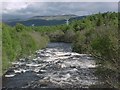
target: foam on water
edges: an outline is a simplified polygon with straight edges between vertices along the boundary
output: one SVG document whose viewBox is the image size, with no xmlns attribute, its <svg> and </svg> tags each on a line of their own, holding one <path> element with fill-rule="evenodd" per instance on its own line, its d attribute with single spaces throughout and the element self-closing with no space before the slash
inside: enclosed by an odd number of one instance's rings
<svg viewBox="0 0 120 90">
<path fill-rule="evenodd" d="M 12 77 L 13 77 L 17 74 L 11 74 L 9 75 L 5 75 L 5 77 L 9 78 Z"/>
<path fill-rule="evenodd" d="M 24 58 L 23 58 L 16 62 L 12 62 L 13 66 L 12 73 L 14 74 L 9 74 L 9 71 L 7 75 L 5 75 L 6 78 L 13 77 L 17 78 L 18 80 L 21 79 L 23 74 L 24 74 L 24 78 L 26 76 L 27 78 L 28 72 L 32 74 L 34 73 L 35 76 L 32 77 L 36 80 L 31 83 L 33 84 L 29 83 L 30 87 L 39 87 L 40 85 L 38 84 L 42 83 L 47 84 L 46 87 L 52 86 L 54 84 L 58 86 L 58 87 L 62 87 L 64 85 L 69 85 L 70 88 L 71 86 L 72 85 L 78 87 L 78 86 L 81 87 L 92 85 L 96 83 L 97 79 L 93 74 L 93 70 L 96 66 L 95 62 L 91 56 L 92 55 L 85 54 L 81 54 L 73 52 L 70 51 L 72 50 L 67 49 L 67 46 L 64 45 L 63 47 L 61 46 L 60 48 L 56 47 L 48 47 L 45 49 L 41 50 L 37 50 L 35 55 L 34 59 L 27 60 Z M 51 84 L 52 85 L 48 85 L 46 82 L 46 80 L 49 80 L 49 84 Z M 16 82 L 9 81 L 11 85 L 11 83 L 15 83 Z M 23 87 L 29 87 L 29 86 L 20 86 Z M 65 48 L 63 48 L 64 46 L 65 46 Z M 36 77 L 37 78 L 37 82 L 36 79 Z M 13 86 L 15 85 L 13 84 L 12 84 Z M 58 45 L 59 47 L 59 44 Z"/>
</svg>

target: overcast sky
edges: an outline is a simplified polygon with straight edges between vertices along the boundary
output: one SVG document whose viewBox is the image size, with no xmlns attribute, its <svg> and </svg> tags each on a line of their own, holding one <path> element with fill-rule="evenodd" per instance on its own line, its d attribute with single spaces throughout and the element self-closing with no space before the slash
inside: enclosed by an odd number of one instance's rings
<svg viewBox="0 0 120 90">
<path fill-rule="evenodd" d="M 26 18 L 34 16 L 42 16 L 55 15 L 72 14 L 78 15 L 80 16 L 87 15 L 100 12 L 105 12 L 109 11 L 113 12 L 113 11 L 117 12 L 118 10 L 118 3 L 116 2 L 83 2 L 85 3 L 81 2 L 3 2 L 2 5 L 2 15 L 3 17 L 1 18 L 5 19 L 20 18 Z"/>
</svg>

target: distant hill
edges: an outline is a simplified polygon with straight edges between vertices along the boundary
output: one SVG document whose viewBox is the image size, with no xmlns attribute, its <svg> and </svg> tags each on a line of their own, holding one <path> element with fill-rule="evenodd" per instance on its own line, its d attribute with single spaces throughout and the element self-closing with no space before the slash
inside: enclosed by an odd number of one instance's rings
<svg viewBox="0 0 120 90">
<path fill-rule="evenodd" d="M 60 20 L 69 19 L 75 17 L 77 17 L 77 15 L 71 15 L 73 14 L 69 15 L 60 15 L 48 16 L 35 16 L 29 19 L 37 19 L 50 20 Z"/>
<path fill-rule="evenodd" d="M 72 20 L 76 20 L 84 18 L 85 16 L 70 15 L 58 15 L 54 16 L 36 16 L 29 18 L 25 20 L 21 19 L 12 19 L 7 21 L 3 21 L 9 25 L 14 26 L 18 23 L 25 24 L 23 25 L 30 26 L 34 25 L 37 26 L 47 26 L 56 25 L 65 24 L 66 23 L 66 19 L 69 19 L 70 23 Z"/>
</svg>

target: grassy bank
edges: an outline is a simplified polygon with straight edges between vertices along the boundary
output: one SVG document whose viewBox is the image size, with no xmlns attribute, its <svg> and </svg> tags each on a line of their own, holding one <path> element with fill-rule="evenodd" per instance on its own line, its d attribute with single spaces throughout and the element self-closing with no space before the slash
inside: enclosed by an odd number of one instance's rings
<svg viewBox="0 0 120 90">
<path fill-rule="evenodd" d="M 11 64 L 11 62 L 15 61 L 16 60 L 21 57 L 24 57 L 31 54 L 36 50 L 38 49 L 45 48 L 49 40 L 49 38 L 47 36 L 43 35 L 42 35 L 38 32 L 36 32 L 32 30 L 30 30 L 24 26 L 20 24 L 16 25 L 15 27 L 11 27 L 7 25 L 3 24 L 2 27 L 2 47 L 3 45 L 2 52 L 2 58 L 3 72 L 8 69 Z"/>
</svg>

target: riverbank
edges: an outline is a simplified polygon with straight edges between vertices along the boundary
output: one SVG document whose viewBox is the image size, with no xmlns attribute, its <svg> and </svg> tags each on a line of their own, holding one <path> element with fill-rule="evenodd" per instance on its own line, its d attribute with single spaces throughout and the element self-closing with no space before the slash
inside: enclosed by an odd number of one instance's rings
<svg viewBox="0 0 120 90">
<path fill-rule="evenodd" d="M 2 39 L 3 37 L 2 42 L 3 40 L 2 44 L 3 48 L 2 46 L 2 68 L 3 72 L 2 70 L 3 74 L 11 65 L 11 61 L 12 62 L 19 59 L 19 58 L 24 57 L 25 57 L 32 54 L 32 53 L 38 49 L 40 49 L 45 48 L 48 42 L 49 42 L 49 38 L 47 36 L 43 35 L 42 35 L 38 32 L 37 32 L 30 30 L 29 31 L 25 29 L 26 28 L 21 26 L 20 24 L 19 28 L 17 25 L 15 29 L 15 27 L 11 27 L 7 25 L 3 24 L 2 27 L 3 25 L 2 29 L 3 27 L 2 32 Z M 22 29 L 20 28 L 22 27 Z"/>
</svg>

